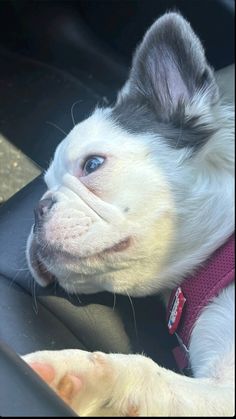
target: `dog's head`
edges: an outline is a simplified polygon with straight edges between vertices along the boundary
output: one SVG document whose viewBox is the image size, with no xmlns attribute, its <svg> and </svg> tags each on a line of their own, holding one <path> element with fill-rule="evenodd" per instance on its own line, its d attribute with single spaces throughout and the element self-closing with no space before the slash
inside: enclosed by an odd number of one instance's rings
<svg viewBox="0 0 236 419">
<path fill-rule="evenodd" d="M 30 269 L 34 277 L 41 285 L 46 285 L 54 276 L 68 292 L 87 293 L 105 290 L 134 295 L 148 295 L 163 286 L 164 274 L 171 263 L 177 264 L 188 246 L 190 237 L 185 237 L 186 227 L 196 232 L 192 225 L 193 208 L 186 212 L 184 207 L 190 207 L 191 190 L 195 188 L 197 157 L 215 132 L 214 107 L 218 99 L 218 92 L 211 70 L 207 64 L 202 46 L 190 26 L 178 13 L 168 13 L 156 21 L 148 31 L 134 56 L 129 79 L 119 94 L 115 107 L 96 110 L 87 120 L 75 126 L 58 147 L 53 161 L 45 175 L 48 190 L 39 203 L 35 211 L 35 224 L 28 240 L 27 256 Z"/>
</svg>

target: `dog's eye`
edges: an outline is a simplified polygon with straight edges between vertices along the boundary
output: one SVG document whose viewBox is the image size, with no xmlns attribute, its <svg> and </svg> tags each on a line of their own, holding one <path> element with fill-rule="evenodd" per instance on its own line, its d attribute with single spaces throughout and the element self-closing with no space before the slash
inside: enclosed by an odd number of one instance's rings
<svg viewBox="0 0 236 419">
<path fill-rule="evenodd" d="M 85 162 L 83 166 L 83 175 L 86 176 L 95 171 L 104 163 L 105 159 L 105 158 L 98 156 L 91 156 L 93 157 L 89 157 Z"/>
</svg>

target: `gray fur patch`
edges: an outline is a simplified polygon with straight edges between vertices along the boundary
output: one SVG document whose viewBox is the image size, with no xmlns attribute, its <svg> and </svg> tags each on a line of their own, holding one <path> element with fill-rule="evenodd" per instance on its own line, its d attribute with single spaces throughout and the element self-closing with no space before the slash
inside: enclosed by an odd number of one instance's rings
<svg viewBox="0 0 236 419">
<path fill-rule="evenodd" d="M 193 116 L 187 120 L 186 119 L 181 105 L 169 123 L 158 120 L 158 116 L 153 108 L 145 101 L 141 97 L 140 99 L 127 96 L 116 105 L 113 109 L 111 115 L 115 122 L 131 134 L 148 133 L 154 134 L 160 136 L 173 148 L 180 149 L 186 147 L 192 148 L 193 152 L 202 147 L 206 142 L 217 130 L 217 129 L 201 122 L 201 118 L 198 116 Z"/>
</svg>

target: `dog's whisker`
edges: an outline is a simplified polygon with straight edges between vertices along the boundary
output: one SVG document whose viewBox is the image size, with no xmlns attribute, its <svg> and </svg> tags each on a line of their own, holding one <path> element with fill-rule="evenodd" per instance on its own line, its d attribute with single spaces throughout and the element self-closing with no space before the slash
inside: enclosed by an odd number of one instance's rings
<svg viewBox="0 0 236 419">
<path fill-rule="evenodd" d="M 112 310 L 114 311 L 115 310 L 116 302 L 116 294 L 117 293 L 113 292 L 113 306 Z"/>
<path fill-rule="evenodd" d="M 85 306 L 84 305 L 83 310 L 86 315 L 88 319 L 92 323 L 94 323 L 94 319 L 88 308 Z M 76 298 L 81 305 L 83 305 L 83 304 L 75 290 L 74 284 L 70 284 L 74 290 L 74 293 Z M 69 275 L 67 278 L 67 284 L 68 282 Z"/>
<path fill-rule="evenodd" d="M 37 316 L 38 314 L 38 306 L 36 294 L 36 281 L 35 282 L 34 280 L 30 282 L 34 284 L 31 285 L 33 285 L 32 290 L 33 306 L 34 311 Z"/>
<path fill-rule="evenodd" d="M 67 133 L 60 127 L 56 124 L 50 121 L 46 121 L 47 124 L 52 126 L 57 129 L 65 135 L 67 136 L 69 134 Z"/>
<path fill-rule="evenodd" d="M 68 276 L 65 276 L 64 280 L 65 284 L 65 287 L 63 287 L 66 292 L 67 295 L 70 299 L 70 295 L 68 291 Z"/>
<path fill-rule="evenodd" d="M 58 282 L 56 281 L 54 281 L 53 286 L 54 295 L 58 294 L 57 293 Z"/>
<path fill-rule="evenodd" d="M 10 289 L 12 287 L 16 280 L 18 275 L 19 275 L 19 272 L 16 272 L 16 273 L 10 282 L 8 288 Z"/>
<path fill-rule="evenodd" d="M 74 102 L 71 107 L 71 116 L 73 124 L 74 127 L 76 124 L 74 116 L 74 109 L 77 104 L 83 101 L 81 100 L 77 100 L 79 101 Z"/>
<path fill-rule="evenodd" d="M 134 326 L 135 334 L 138 341 L 138 334 L 137 327 L 136 316 L 135 309 L 132 299 L 129 294 L 127 290 L 126 293 L 130 302 L 131 307 L 133 316 L 134 324 Z"/>
<path fill-rule="evenodd" d="M 29 268 L 16 268 L 17 273 L 24 271 L 29 271 Z"/>
<path fill-rule="evenodd" d="M 76 298 L 81 305 L 83 304 L 82 301 L 76 292 L 75 293 Z"/>
<path fill-rule="evenodd" d="M 82 305 L 82 302 L 75 289 L 75 288 L 74 284 L 71 284 L 74 291 L 75 298 L 76 298 L 80 305 Z M 67 281 L 69 277 L 69 276 L 68 274 Z"/>
</svg>

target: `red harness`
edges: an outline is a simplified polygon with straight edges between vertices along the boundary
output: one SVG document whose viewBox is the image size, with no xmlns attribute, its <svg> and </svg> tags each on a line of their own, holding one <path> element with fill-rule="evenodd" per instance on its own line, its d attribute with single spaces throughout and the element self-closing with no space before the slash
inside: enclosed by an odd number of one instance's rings
<svg viewBox="0 0 236 419">
<path fill-rule="evenodd" d="M 188 348 L 191 334 L 193 327 L 203 308 L 215 297 L 220 293 L 220 291 L 234 281 L 235 275 L 235 256 L 234 252 L 235 246 L 235 236 L 233 234 L 224 245 L 217 249 L 198 271 L 190 277 L 186 278 L 180 286 L 172 292 L 167 309 L 167 323 L 170 335 L 175 333 L 180 345 L 172 350 L 178 366 L 182 371 L 187 368 L 189 369 Z"/>
</svg>

